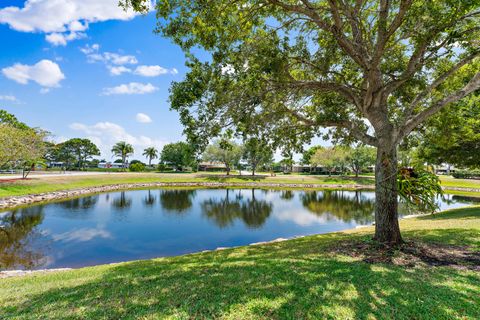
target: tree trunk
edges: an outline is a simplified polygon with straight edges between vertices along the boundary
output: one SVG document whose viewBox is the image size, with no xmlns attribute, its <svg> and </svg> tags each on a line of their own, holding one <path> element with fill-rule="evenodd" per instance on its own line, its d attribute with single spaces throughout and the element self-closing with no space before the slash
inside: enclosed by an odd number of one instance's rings
<svg viewBox="0 0 480 320">
<path fill-rule="evenodd" d="M 376 197 L 375 210 L 375 240 L 390 245 L 395 245 L 402 242 L 398 220 L 398 206 L 397 167 L 397 154 L 395 146 L 384 146 L 380 145 L 377 150 L 377 156 L 375 170 L 375 193 Z"/>
</svg>

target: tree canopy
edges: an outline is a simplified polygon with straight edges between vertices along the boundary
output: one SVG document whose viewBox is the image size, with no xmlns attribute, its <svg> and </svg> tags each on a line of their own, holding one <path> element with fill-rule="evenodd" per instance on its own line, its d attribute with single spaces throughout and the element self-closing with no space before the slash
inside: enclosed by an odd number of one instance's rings
<svg viewBox="0 0 480 320">
<path fill-rule="evenodd" d="M 335 140 L 358 141 L 378 148 L 376 166 L 376 240 L 399 244 L 401 238 L 398 222 L 396 146 L 428 118 L 447 106 L 455 103 L 480 88 L 479 41 L 480 37 L 478 1 L 365 0 L 353 1 L 309 0 L 294 1 L 282 0 L 172 0 L 157 2 L 158 32 L 170 38 L 187 53 L 189 72 L 184 80 L 173 84 L 171 91 L 171 107 L 179 112 L 187 137 L 196 145 L 205 146 L 209 138 L 230 131 L 237 133 L 248 131 L 254 125 L 268 132 L 275 145 L 290 145 L 298 148 L 316 135 L 322 135 L 321 127 L 329 128 L 327 135 Z M 121 5 L 143 11 L 149 0 L 122 0 Z M 205 62 L 195 55 L 199 47 L 211 55 Z"/>
<path fill-rule="evenodd" d="M 203 154 L 203 160 L 211 162 L 219 162 L 225 165 L 227 176 L 229 174 L 233 166 L 238 165 L 241 159 L 243 152 L 242 146 L 232 141 L 222 140 L 217 140 L 212 144 L 208 145 Z"/>
<path fill-rule="evenodd" d="M 443 163 L 447 163 L 462 167 L 480 168 L 480 95 L 473 95 L 458 105 L 448 107 L 427 122 L 425 128 L 419 136 L 418 156 L 423 160 L 431 164 L 439 165 Z"/>
<path fill-rule="evenodd" d="M 78 169 L 85 167 L 86 161 L 94 156 L 100 156 L 100 151 L 94 143 L 88 139 L 77 138 L 73 138 L 66 141 L 60 145 L 59 153 L 63 159 L 72 158 L 76 159 Z"/>
<path fill-rule="evenodd" d="M 242 158 L 247 162 L 251 170 L 253 176 L 258 168 L 262 166 L 266 166 L 273 163 L 273 151 L 271 147 L 268 142 L 260 138 L 255 137 L 251 137 L 244 142 L 243 149 L 243 153 Z"/>
<path fill-rule="evenodd" d="M 190 146 L 190 145 L 184 142 L 179 142 L 175 143 L 166 144 L 163 148 L 160 157 L 162 162 L 170 165 L 174 167 L 179 170 L 183 170 L 183 168 L 195 165 L 195 156 L 194 152 Z"/>
</svg>

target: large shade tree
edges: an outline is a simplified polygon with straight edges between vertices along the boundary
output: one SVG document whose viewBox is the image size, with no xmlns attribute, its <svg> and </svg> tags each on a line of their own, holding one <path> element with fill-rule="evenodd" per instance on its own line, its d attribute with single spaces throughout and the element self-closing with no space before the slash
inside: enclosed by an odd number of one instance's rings
<svg viewBox="0 0 480 320">
<path fill-rule="evenodd" d="M 473 93 L 480 87 L 479 58 L 479 6 L 477 0 L 449 1 L 398 0 L 199 0 L 157 1 L 158 32 L 172 39 L 188 54 L 190 71 L 184 81 L 173 84 L 171 91 L 172 108 L 179 111 L 189 139 L 199 144 L 208 136 L 217 135 L 228 126 L 235 130 L 247 129 L 251 120 L 261 121 L 277 142 L 289 136 L 302 143 L 321 133 L 320 127 L 328 127 L 332 138 L 359 141 L 377 148 L 376 165 L 376 181 L 375 238 L 379 241 L 392 244 L 402 242 L 398 221 L 397 182 L 397 145 L 431 115 Z M 146 9 L 148 0 L 123 0 L 120 4 L 141 11 Z M 205 63 L 195 57 L 198 46 L 212 55 Z M 460 75 L 461 80 L 452 85 L 444 85 Z"/>
<path fill-rule="evenodd" d="M 90 140 L 85 138 L 72 138 L 62 143 L 60 147 L 59 154 L 65 155 L 65 158 L 74 158 L 76 161 L 78 169 L 85 168 L 86 162 L 94 156 L 100 156 L 100 151 L 96 145 Z"/>
<path fill-rule="evenodd" d="M 175 143 L 166 144 L 163 148 L 160 157 L 162 163 L 168 164 L 174 167 L 178 170 L 182 171 L 185 167 L 194 166 L 196 162 L 195 154 L 191 146 L 185 142 L 180 141 Z"/>
<path fill-rule="evenodd" d="M 231 170 L 234 166 L 238 166 L 243 154 L 243 150 L 242 146 L 232 141 L 226 140 L 218 140 L 213 143 L 207 146 L 202 156 L 203 160 L 209 162 L 217 162 L 221 163 L 225 166 L 226 174 L 229 175 Z"/>
</svg>

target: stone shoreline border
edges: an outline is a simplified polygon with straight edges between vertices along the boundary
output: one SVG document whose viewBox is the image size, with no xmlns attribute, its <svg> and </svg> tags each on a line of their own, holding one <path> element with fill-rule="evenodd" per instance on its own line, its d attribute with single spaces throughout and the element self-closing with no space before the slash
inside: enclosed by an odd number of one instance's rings
<svg viewBox="0 0 480 320">
<path fill-rule="evenodd" d="M 94 194 L 116 191 L 143 189 L 152 188 L 180 187 L 215 188 L 227 188 L 231 187 L 248 188 L 275 188 L 308 189 L 324 189 L 347 190 L 374 190 L 374 185 L 354 185 L 332 184 L 317 184 L 273 183 L 260 183 L 256 182 L 244 183 L 234 182 L 236 183 L 220 182 L 156 182 L 152 183 L 135 183 L 107 185 L 67 190 L 50 192 L 20 196 L 15 196 L 0 198 L 0 210 L 5 210 L 37 203 L 47 202 L 79 197 Z M 472 188 L 449 187 L 442 188 L 447 191 L 477 192 L 480 193 L 480 189 Z"/>
</svg>

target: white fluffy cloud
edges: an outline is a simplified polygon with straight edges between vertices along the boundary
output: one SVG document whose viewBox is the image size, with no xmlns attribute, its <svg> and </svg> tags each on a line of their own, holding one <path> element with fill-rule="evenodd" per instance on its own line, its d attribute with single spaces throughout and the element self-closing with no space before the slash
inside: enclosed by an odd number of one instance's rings
<svg viewBox="0 0 480 320">
<path fill-rule="evenodd" d="M 4 76 L 21 84 L 26 84 L 30 81 L 33 81 L 45 88 L 59 87 L 61 82 L 65 77 L 58 64 L 49 60 L 42 60 L 33 65 L 28 65 L 17 63 L 12 66 L 1 69 Z"/>
<path fill-rule="evenodd" d="M 137 64 L 138 62 L 137 58 L 132 55 L 122 55 L 117 53 L 105 52 L 100 52 L 100 44 L 94 44 L 90 46 L 88 45 L 80 49 L 87 57 L 87 61 L 91 63 L 102 62 L 108 65 L 117 65 L 117 66 L 129 64 Z"/>
<path fill-rule="evenodd" d="M 17 103 L 19 103 L 19 101 L 15 96 L 11 95 L 0 95 L 0 100 L 5 101 Z"/>
<path fill-rule="evenodd" d="M 137 113 L 136 117 L 136 121 L 140 123 L 151 123 L 152 121 L 152 119 L 147 114 L 141 113 Z"/>
<path fill-rule="evenodd" d="M 151 66 L 145 65 L 141 65 L 136 68 L 134 72 L 137 75 L 139 75 L 147 77 L 155 77 L 160 75 L 169 74 L 177 74 L 178 72 L 175 68 L 169 69 L 164 68 L 158 65 L 149 65 Z"/>
<path fill-rule="evenodd" d="M 149 77 L 155 77 L 168 74 L 174 75 L 178 74 L 178 70 L 175 68 L 168 69 L 158 65 L 140 65 L 133 69 L 130 67 L 126 67 L 126 65 L 133 65 L 138 64 L 137 58 L 133 55 L 125 55 L 117 53 L 107 52 L 100 52 L 100 44 L 87 45 L 79 50 L 85 54 L 89 63 L 101 62 L 105 64 L 111 75 L 118 76 L 125 73 L 129 73 L 140 76 Z"/>
<path fill-rule="evenodd" d="M 102 93 L 102 95 L 123 95 L 142 94 L 153 93 L 159 89 L 150 83 L 145 84 L 136 82 L 132 82 L 127 84 L 122 84 L 118 86 L 109 88 L 105 88 Z"/>
<path fill-rule="evenodd" d="M 85 38 L 86 34 L 85 33 L 77 32 L 71 32 L 69 33 L 52 33 L 46 36 L 46 40 L 55 46 L 60 46 L 58 45 L 66 46 L 67 42 L 70 41 L 77 39 Z"/>
<path fill-rule="evenodd" d="M 114 144 L 120 141 L 125 141 L 133 145 L 135 150 L 135 155 L 137 158 L 142 157 L 143 150 L 147 147 L 156 147 L 160 151 L 167 142 L 167 141 L 160 139 L 154 139 L 143 135 L 137 136 L 130 134 L 120 125 L 110 122 L 99 122 L 93 125 L 88 125 L 80 123 L 72 123 L 70 126 L 71 129 L 82 133 L 99 147 L 102 153 L 102 157 L 108 157 L 111 149 Z"/>
<path fill-rule="evenodd" d="M 135 16 L 134 12 L 130 10 L 126 12 L 118 6 L 118 2 L 113 0 L 27 0 L 22 8 L 20 7 L 11 6 L 0 9 L 0 23 L 8 24 L 12 29 L 23 32 L 41 32 L 47 34 L 47 40 L 54 45 L 66 45 L 67 42 L 85 36 L 82 32 L 88 30 L 88 24 L 98 22 L 110 20 L 127 20 L 131 19 Z"/>
<path fill-rule="evenodd" d="M 122 74 L 125 73 L 130 73 L 131 71 L 132 70 L 124 66 L 112 66 L 108 67 L 109 70 L 111 75 L 117 76 Z"/>
</svg>

